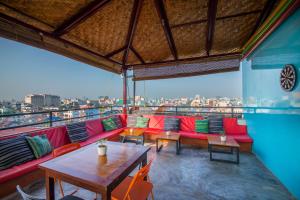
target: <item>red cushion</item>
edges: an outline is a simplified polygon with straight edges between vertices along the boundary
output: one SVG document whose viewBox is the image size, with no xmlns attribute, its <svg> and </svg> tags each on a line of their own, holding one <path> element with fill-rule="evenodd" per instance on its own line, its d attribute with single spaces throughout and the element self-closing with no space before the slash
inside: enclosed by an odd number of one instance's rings
<svg viewBox="0 0 300 200">
<path fill-rule="evenodd" d="M 17 166 L 4 170 L 0 171 L 0 183 L 4 183 L 5 182 L 16 178 L 25 174 L 33 171 L 37 169 L 39 164 L 46 161 L 50 160 L 52 157 L 52 155 L 50 154 L 46 156 L 36 160 L 30 161 L 21 165 Z"/>
<path fill-rule="evenodd" d="M 207 140 L 207 136 L 210 135 L 220 135 L 218 134 L 211 134 L 199 133 L 193 132 L 179 131 L 179 132 L 182 137 L 192 138 L 196 139 Z"/>
<path fill-rule="evenodd" d="M 164 128 L 164 117 L 166 116 L 160 115 L 145 115 L 143 116 L 150 119 L 149 122 L 148 128 L 159 129 L 163 130 Z"/>
<path fill-rule="evenodd" d="M 224 130 L 227 136 L 228 135 L 247 135 L 247 126 L 243 125 L 238 125 L 237 122 L 237 118 L 224 118 L 223 121 L 224 126 Z"/>
<path fill-rule="evenodd" d="M 83 142 L 79 143 L 83 146 L 87 146 L 86 145 L 99 141 L 98 140 L 106 138 L 106 139 L 111 138 L 115 136 L 120 134 L 124 129 L 125 128 L 120 128 L 122 129 L 118 129 L 111 131 L 107 132 L 103 132 L 97 135 L 95 135 L 91 137 L 87 140 Z"/>
<path fill-rule="evenodd" d="M 103 126 L 100 120 L 101 119 L 96 119 L 92 120 L 86 121 L 86 129 L 89 136 L 90 137 L 94 136 L 95 135 L 99 134 L 103 132 Z"/>
<path fill-rule="evenodd" d="M 147 128 L 146 130 L 145 128 L 145 133 L 148 134 L 159 134 L 163 132 L 163 130 L 161 129 L 151 128 Z"/>
<path fill-rule="evenodd" d="M 253 143 L 253 139 L 251 138 L 247 135 L 232 135 L 232 136 L 237 142 L 242 143 Z"/>
<path fill-rule="evenodd" d="M 199 116 L 195 117 L 187 116 L 177 116 L 175 117 L 180 119 L 180 130 L 183 131 L 191 132 L 195 132 L 195 120 L 198 119 L 203 119 L 203 117 Z"/>
</svg>

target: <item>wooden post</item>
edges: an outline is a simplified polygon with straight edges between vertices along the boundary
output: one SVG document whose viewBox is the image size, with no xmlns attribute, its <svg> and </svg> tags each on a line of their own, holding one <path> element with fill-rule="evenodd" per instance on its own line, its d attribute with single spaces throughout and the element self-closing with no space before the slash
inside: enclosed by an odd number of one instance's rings
<svg viewBox="0 0 300 200">
<path fill-rule="evenodd" d="M 135 103 L 136 89 L 136 82 L 137 81 L 133 80 L 133 109 L 135 109 Z"/>
<path fill-rule="evenodd" d="M 125 68 L 124 67 L 122 72 L 123 74 L 123 114 L 127 114 L 127 69 Z"/>
</svg>

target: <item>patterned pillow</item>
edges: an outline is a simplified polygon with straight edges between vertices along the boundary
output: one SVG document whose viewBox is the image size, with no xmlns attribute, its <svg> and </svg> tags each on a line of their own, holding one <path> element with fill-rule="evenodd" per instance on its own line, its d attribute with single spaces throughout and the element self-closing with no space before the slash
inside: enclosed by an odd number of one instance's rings
<svg viewBox="0 0 300 200">
<path fill-rule="evenodd" d="M 169 131 L 174 131 L 178 132 L 179 130 L 180 119 L 176 118 L 165 118 L 164 121 L 164 130 Z"/>
<path fill-rule="evenodd" d="M 127 118 L 127 127 L 129 127 L 134 128 L 136 125 L 137 120 L 137 116 L 135 115 L 128 115 Z"/>
<path fill-rule="evenodd" d="M 117 115 L 115 115 L 111 117 L 115 123 L 118 129 L 123 127 L 122 122 L 119 116 Z"/>
<path fill-rule="evenodd" d="M 49 153 L 51 153 L 52 149 L 52 148 L 48 139 L 46 136 L 47 135 L 40 135 L 42 136 L 26 137 L 26 139 L 30 146 L 36 158 L 40 158 L 41 157 L 48 154 Z"/>
<path fill-rule="evenodd" d="M 117 125 L 112 118 L 109 118 L 102 120 L 102 123 L 105 131 L 111 131 L 117 129 Z"/>
<path fill-rule="evenodd" d="M 70 139 L 72 143 L 75 143 L 85 141 L 88 139 L 88 135 L 86 131 L 86 126 L 85 122 L 79 122 L 75 123 L 69 124 L 66 125 L 67 129 L 67 132 Z"/>
<path fill-rule="evenodd" d="M 20 165 L 21 164 L 35 159 L 34 155 L 31 150 L 30 147 L 27 142 L 25 136 L 19 136 L 19 137 L 0 141 L 0 170 L 3 170 L 12 167 L 16 165 Z"/>
<path fill-rule="evenodd" d="M 223 131 L 223 120 L 222 116 L 210 116 L 208 117 L 209 123 L 209 133 L 219 133 Z"/>
<path fill-rule="evenodd" d="M 209 125 L 208 126 L 208 121 L 207 119 L 205 120 L 195 120 L 195 131 L 198 133 L 208 133 Z"/>
<path fill-rule="evenodd" d="M 137 117 L 136 125 L 135 126 L 139 128 L 147 128 L 148 126 L 149 118 L 141 117 Z"/>
</svg>

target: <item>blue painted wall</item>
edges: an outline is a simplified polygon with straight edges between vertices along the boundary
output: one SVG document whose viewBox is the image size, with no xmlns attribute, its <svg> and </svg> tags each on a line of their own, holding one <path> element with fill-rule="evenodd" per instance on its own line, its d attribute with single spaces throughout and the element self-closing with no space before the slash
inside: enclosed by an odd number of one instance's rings
<svg viewBox="0 0 300 200">
<path fill-rule="evenodd" d="M 249 133 L 254 140 L 253 151 L 257 156 L 288 189 L 296 198 L 300 199 L 300 104 L 300 13 L 299 9 L 291 16 L 266 39 L 253 54 L 241 63 L 243 74 L 243 98 L 245 106 L 263 106 L 280 109 L 276 111 L 272 110 L 264 110 L 269 113 L 245 114 Z M 279 82 L 280 71 L 285 64 L 292 64 L 296 67 L 298 75 L 297 86 L 292 92 L 286 92 L 281 89 Z"/>
</svg>

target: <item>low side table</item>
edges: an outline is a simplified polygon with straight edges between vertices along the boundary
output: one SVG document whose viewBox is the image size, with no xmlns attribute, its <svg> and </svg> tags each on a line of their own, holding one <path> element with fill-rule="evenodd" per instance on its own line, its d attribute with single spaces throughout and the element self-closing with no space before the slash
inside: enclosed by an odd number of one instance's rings
<svg viewBox="0 0 300 200">
<path fill-rule="evenodd" d="M 140 141 L 143 146 L 144 144 L 144 131 L 143 129 L 139 129 L 133 128 L 134 129 L 129 128 L 127 129 L 126 129 L 122 132 L 120 134 L 120 142 L 125 143 L 127 141 Z"/>
<path fill-rule="evenodd" d="M 208 149 L 210 156 L 210 161 L 217 161 L 230 163 L 239 164 L 239 153 L 240 145 L 232 138 L 227 136 L 227 140 L 224 142 L 221 141 L 220 136 L 207 136 L 208 140 Z M 213 158 L 213 153 L 233 154 L 234 154 L 234 150 L 236 153 L 236 160 L 234 161 L 230 160 L 220 159 Z"/>
<path fill-rule="evenodd" d="M 180 154 L 181 147 L 180 138 L 180 134 L 173 132 L 170 133 L 170 135 L 168 135 L 164 132 L 156 136 L 156 149 L 157 153 L 158 151 L 159 153 L 163 146 L 164 145 L 160 145 L 159 147 L 159 141 L 162 140 L 172 141 L 176 142 L 176 153 L 177 155 Z"/>
</svg>

